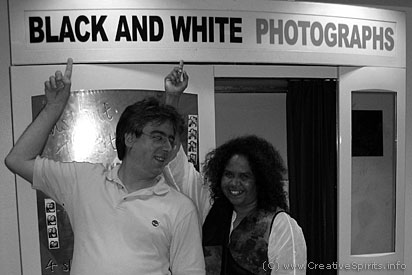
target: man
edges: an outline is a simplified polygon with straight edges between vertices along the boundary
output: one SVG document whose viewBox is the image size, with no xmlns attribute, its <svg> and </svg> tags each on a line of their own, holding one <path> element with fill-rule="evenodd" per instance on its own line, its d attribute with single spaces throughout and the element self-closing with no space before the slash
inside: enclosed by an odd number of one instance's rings
<svg viewBox="0 0 412 275">
<path fill-rule="evenodd" d="M 5 162 L 8 168 L 31 183 L 35 189 L 41 190 L 62 205 L 69 215 L 74 234 L 74 248 L 71 275 L 84 274 L 143 274 L 204 274 L 204 264 L 197 213 L 193 203 L 186 197 L 167 185 L 161 173 L 170 158 L 178 136 L 183 128 L 183 120 L 173 107 L 164 105 L 153 99 L 143 100 L 127 107 L 120 118 L 116 130 L 116 144 L 121 164 L 110 168 L 100 164 L 70 162 L 66 163 L 53 161 L 39 156 L 46 142 L 50 131 L 61 115 L 67 103 L 70 93 L 73 61 L 68 59 L 65 74 L 58 71 L 45 82 L 45 91 L 47 103 L 40 113 L 24 132 L 6 158 Z M 184 71 L 181 79 L 182 64 L 166 77 L 165 84 L 169 91 L 186 89 L 188 78 Z M 167 101 L 173 103 L 174 99 L 172 94 Z"/>
</svg>

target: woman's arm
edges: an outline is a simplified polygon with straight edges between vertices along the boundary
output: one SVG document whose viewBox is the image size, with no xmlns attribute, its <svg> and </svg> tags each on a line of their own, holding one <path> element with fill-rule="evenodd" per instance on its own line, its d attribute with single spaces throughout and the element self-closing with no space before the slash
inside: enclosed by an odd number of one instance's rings
<svg viewBox="0 0 412 275">
<path fill-rule="evenodd" d="M 294 219 L 290 217 L 287 213 L 283 212 L 277 214 L 273 223 L 268 246 L 268 255 L 269 263 L 272 268 L 271 274 L 274 275 L 286 274 L 291 275 L 297 275 L 306 274 L 306 244 L 302 230 Z"/>
</svg>

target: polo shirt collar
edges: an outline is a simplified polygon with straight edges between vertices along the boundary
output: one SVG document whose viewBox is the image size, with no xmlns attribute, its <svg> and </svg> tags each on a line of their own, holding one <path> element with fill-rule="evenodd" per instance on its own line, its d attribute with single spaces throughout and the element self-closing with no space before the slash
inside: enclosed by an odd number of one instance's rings
<svg viewBox="0 0 412 275">
<path fill-rule="evenodd" d="M 159 175 L 156 179 L 157 183 L 153 186 L 136 191 L 129 194 L 130 195 L 131 195 L 135 194 L 136 196 L 141 195 L 149 195 L 151 194 L 160 196 L 165 194 L 169 192 L 170 191 L 170 187 L 166 182 L 163 176 L 164 175 Z M 111 182 L 113 182 L 120 185 L 126 189 L 125 185 L 122 182 L 118 176 L 118 172 L 121 164 L 117 164 L 108 168 L 105 172 L 106 179 Z"/>
</svg>

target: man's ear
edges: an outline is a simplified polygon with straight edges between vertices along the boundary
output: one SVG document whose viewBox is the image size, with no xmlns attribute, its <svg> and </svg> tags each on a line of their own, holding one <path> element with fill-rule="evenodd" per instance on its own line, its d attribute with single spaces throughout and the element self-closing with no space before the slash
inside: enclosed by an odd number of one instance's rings
<svg viewBox="0 0 412 275">
<path fill-rule="evenodd" d="M 126 148 L 127 147 L 132 147 L 133 143 L 136 141 L 136 135 L 132 133 L 127 133 L 124 135 L 125 141 Z"/>
<path fill-rule="evenodd" d="M 177 134 L 175 137 L 175 145 L 172 150 L 170 154 L 169 155 L 169 159 L 166 161 L 168 162 L 172 161 L 176 156 L 180 149 L 181 143 L 181 139 L 179 135 Z"/>
</svg>

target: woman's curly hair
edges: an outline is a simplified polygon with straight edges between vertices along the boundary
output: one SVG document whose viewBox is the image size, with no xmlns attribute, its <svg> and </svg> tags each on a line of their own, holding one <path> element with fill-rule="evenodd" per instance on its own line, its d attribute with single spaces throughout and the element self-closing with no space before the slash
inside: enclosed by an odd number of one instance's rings
<svg viewBox="0 0 412 275">
<path fill-rule="evenodd" d="M 227 200 L 222 191 L 221 186 L 221 181 L 225 167 L 233 155 L 242 155 L 248 160 L 250 167 L 255 178 L 257 193 L 257 208 L 271 211 L 275 211 L 277 207 L 287 210 L 286 194 L 283 188 L 283 175 L 286 170 L 284 166 L 283 161 L 279 153 L 273 146 L 273 145 L 264 139 L 253 135 L 247 135 L 232 139 L 212 151 L 207 154 L 203 166 L 205 181 L 210 184 L 211 198 L 213 202 L 219 199 Z"/>
</svg>

